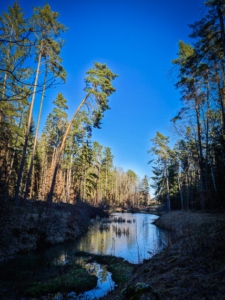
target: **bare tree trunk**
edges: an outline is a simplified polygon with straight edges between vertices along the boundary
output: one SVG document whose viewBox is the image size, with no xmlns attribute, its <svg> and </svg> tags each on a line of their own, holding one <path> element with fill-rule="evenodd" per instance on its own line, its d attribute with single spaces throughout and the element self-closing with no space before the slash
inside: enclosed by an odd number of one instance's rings
<svg viewBox="0 0 225 300">
<path fill-rule="evenodd" d="M 218 75 L 216 79 L 217 81 L 217 86 L 218 90 L 219 102 L 221 107 L 222 117 L 222 133 L 224 137 L 225 134 L 225 115 L 224 106 L 222 94 L 222 89 L 220 85 L 219 77 Z M 216 71 L 217 73 L 217 70 Z"/>
<path fill-rule="evenodd" d="M 105 200 L 107 197 L 107 186 L 108 182 L 106 181 L 108 181 L 107 174 L 107 162 L 106 165 L 106 172 L 105 176 L 106 174 L 105 183 Z"/>
<path fill-rule="evenodd" d="M 200 116 L 199 105 L 197 97 L 195 93 L 194 91 L 194 93 L 195 107 L 197 123 L 198 142 L 198 146 L 199 152 L 198 150 L 199 159 L 200 177 L 200 187 L 201 207 L 203 211 L 205 207 L 205 198 L 203 192 L 205 188 L 204 187 L 204 181 L 203 162 L 203 157 L 202 144 L 201 127 L 200 120 Z"/>
<path fill-rule="evenodd" d="M 30 132 L 31 124 L 33 109 L 36 93 L 36 91 L 38 80 L 40 68 L 42 55 L 42 44 L 41 47 L 38 60 L 38 64 L 35 78 L 34 87 L 31 104 L 30 105 L 28 121 L 25 139 L 22 156 L 19 172 L 18 177 L 16 189 L 15 194 L 15 202 L 17 206 L 19 203 L 19 198 L 20 188 L 22 177 L 25 160 L 26 153 L 28 142 L 28 140 Z"/>
<path fill-rule="evenodd" d="M 5 71 L 3 82 L 2 93 L 2 99 L 3 101 L 6 89 L 6 83 L 8 75 L 9 74 Z M 9 60 L 11 49 L 11 48 L 10 46 L 7 50 L 7 54 L 6 55 L 8 60 Z M 2 116 L 4 116 L 4 113 L 2 109 L 1 108 L 0 115 L 0 122 L 2 122 Z M 7 61 L 6 64 L 6 69 L 8 68 L 7 65 Z M 11 39 L 10 37 L 10 41 L 11 43 Z"/>
<path fill-rule="evenodd" d="M 209 142 L 209 114 L 210 108 L 209 91 L 209 82 L 207 77 L 207 97 L 206 95 L 207 105 L 206 122 L 206 141 L 205 158 L 205 184 L 206 192 L 208 189 L 208 164 Z"/>
<path fill-rule="evenodd" d="M 217 191 L 216 183 L 214 173 L 212 162 L 210 156 L 209 158 L 210 167 L 211 169 L 211 173 L 213 185 L 216 195 L 218 194 Z"/>
<path fill-rule="evenodd" d="M 180 181 L 180 173 L 178 173 L 178 185 L 180 196 L 181 204 L 181 208 L 183 211 L 184 207 L 183 194 L 182 189 L 182 185 Z"/>
<path fill-rule="evenodd" d="M 86 171 L 87 173 L 86 168 L 84 165 L 84 169 L 83 184 L 83 198 L 82 196 L 83 200 L 86 200 L 86 174 L 87 176 Z"/>
<path fill-rule="evenodd" d="M 31 183 L 30 194 L 29 198 L 30 197 L 31 200 L 33 195 L 34 180 L 34 168 L 32 164 L 32 174 L 33 172 Z M 26 201 L 26 198 L 25 199 Z"/>
<path fill-rule="evenodd" d="M 17 134 L 15 144 L 13 148 L 13 153 L 11 159 L 9 171 L 7 181 L 7 191 L 8 191 L 10 179 L 12 172 L 12 170 L 14 162 L 16 151 L 16 147 L 19 137 L 19 132 L 17 132 Z M 22 124 L 22 112 L 21 114 L 19 125 L 19 128 L 17 129 L 20 129 Z"/>
<path fill-rule="evenodd" d="M 41 186 L 42 186 L 41 190 L 42 192 L 39 191 L 39 198 L 42 200 L 44 200 L 44 198 L 46 186 L 47 170 L 47 156 L 44 161 L 44 165 L 42 175 L 42 182 Z"/>
<path fill-rule="evenodd" d="M 165 163 L 166 181 L 167 195 L 167 210 L 170 211 L 171 209 L 170 194 L 169 184 L 168 175 L 167 164 Z"/>
<path fill-rule="evenodd" d="M 72 159 L 72 155 L 71 153 L 70 160 L 70 166 L 68 170 L 67 171 L 67 177 L 66 192 L 66 202 L 69 203 L 70 201 L 70 193 L 71 179 L 71 175 Z"/>
<path fill-rule="evenodd" d="M 45 93 L 46 87 L 47 69 L 45 71 L 44 84 L 43 88 L 41 101 L 39 111 L 37 124 L 36 128 L 36 132 L 34 142 L 33 148 L 30 165 L 28 174 L 27 179 L 26 186 L 25 197 L 24 195 L 25 200 L 26 200 L 28 193 L 30 182 L 31 175 L 33 167 L 34 158 L 36 150 L 36 146 L 37 142 L 38 134 L 40 123 L 42 112 L 43 105 Z"/>
</svg>

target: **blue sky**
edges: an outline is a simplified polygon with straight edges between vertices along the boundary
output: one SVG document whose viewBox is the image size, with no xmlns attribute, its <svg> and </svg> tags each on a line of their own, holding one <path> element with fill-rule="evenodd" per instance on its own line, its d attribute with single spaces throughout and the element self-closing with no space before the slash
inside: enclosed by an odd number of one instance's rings
<svg viewBox="0 0 225 300">
<path fill-rule="evenodd" d="M 93 130 L 93 139 L 105 146 L 110 147 L 114 156 L 114 164 L 126 170 L 131 169 L 142 178 L 145 174 L 151 177 L 151 168 L 148 162 L 151 158 L 147 152 L 151 145 L 150 139 L 154 138 L 157 130 L 167 136 L 174 136 L 170 131 L 170 119 L 174 116 L 181 106 L 179 92 L 174 87 L 172 79 L 167 76 L 172 66 L 170 61 L 176 57 L 179 40 L 194 42 L 187 37 L 190 32 L 188 25 L 200 19 L 204 10 L 203 0 L 73 0 L 37 0 L 19 0 L 19 4 L 25 10 L 27 18 L 32 14 L 32 6 L 43 6 L 46 2 L 50 4 L 52 10 L 60 13 L 59 21 L 70 29 L 62 36 L 66 41 L 62 54 L 63 63 L 68 75 L 66 84 L 58 86 L 47 93 L 42 121 L 43 126 L 47 116 L 53 107 L 52 102 L 58 93 L 63 93 L 68 102 L 70 118 L 76 109 L 83 96 L 85 72 L 92 67 L 95 61 L 107 64 L 110 69 L 120 76 L 113 82 L 117 90 L 110 99 L 110 110 L 106 112 L 102 124 L 102 130 Z M 0 0 L 2 11 L 14 2 Z M 39 99 L 35 105 L 39 105 Z"/>
</svg>

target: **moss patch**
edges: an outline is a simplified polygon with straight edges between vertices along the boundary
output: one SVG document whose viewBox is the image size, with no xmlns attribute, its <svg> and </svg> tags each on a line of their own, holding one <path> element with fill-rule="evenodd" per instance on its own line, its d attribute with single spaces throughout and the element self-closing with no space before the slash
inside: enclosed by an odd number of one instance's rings
<svg viewBox="0 0 225 300">
<path fill-rule="evenodd" d="M 88 273 L 86 269 L 74 262 L 64 265 L 52 265 L 42 259 L 38 256 L 28 255 L 27 258 L 20 261 L 16 261 L 12 265 L 12 261 L 1 265 L 0 274 L 1 281 L 0 288 L 0 296 L 4 299 L 16 299 L 17 295 L 35 297 L 48 294 L 53 294 L 59 292 L 66 293 L 72 291 L 78 293 L 86 291 L 93 288 L 97 285 L 97 277 Z"/>
<path fill-rule="evenodd" d="M 86 270 L 79 266 L 74 266 L 68 271 L 61 269 L 58 275 L 54 278 L 50 279 L 46 281 L 42 281 L 34 282 L 30 284 L 25 291 L 25 295 L 34 297 L 43 295 L 48 294 L 53 294 L 58 292 L 67 293 L 71 291 L 78 293 L 94 288 L 97 284 L 97 277 L 93 275 L 89 275 Z"/>
<path fill-rule="evenodd" d="M 115 283 L 120 285 L 126 283 L 132 274 L 133 271 L 136 265 L 130 263 L 122 258 L 115 257 L 110 255 L 98 255 L 90 254 L 83 252 L 79 252 L 75 255 L 78 256 L 88 257 L 88 262 L 92 262 L 95 261 L 99 263 L 100 264 L 107 265 L 107 267 L 108 271 L 112 273 L 112 278 L 115 282 Z"/>
</svg>

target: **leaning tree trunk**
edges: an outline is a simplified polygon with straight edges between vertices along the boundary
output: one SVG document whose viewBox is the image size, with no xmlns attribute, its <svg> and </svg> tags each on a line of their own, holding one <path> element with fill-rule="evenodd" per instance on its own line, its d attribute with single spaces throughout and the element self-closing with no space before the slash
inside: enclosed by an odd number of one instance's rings
<svg viewBox="0 0 225 300">
<path fill-rule="evenodd" d="M 65 146 L 66 140 L 71 127 L 73 122 L 83 105 L 84 105 L 90 94 L 89 92 L 84 99 L 82 101 L 75 112 L 69 124 L 68 125 L 67 129 L 65 133 L 59 150 L 57 154 L 55 166 L 53 173 L 53 176 L 50 191 L 48 197 L 48 203 L 51 204 L 52 202 L 53 195 L 54 189 L 57 173 L 59 166 L 60 158 Z"/>
</svg>

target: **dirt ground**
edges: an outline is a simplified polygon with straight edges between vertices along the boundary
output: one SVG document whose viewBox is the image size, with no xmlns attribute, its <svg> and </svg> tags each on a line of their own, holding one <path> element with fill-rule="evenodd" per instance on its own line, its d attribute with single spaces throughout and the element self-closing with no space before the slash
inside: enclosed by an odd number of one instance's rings
<svg viewBox="0 0 225 300">
<path fill-rule="evenodd" d="M 131 299 L 152 300 L 159 299 L 164 300 L 179 299 L 216 300 L 225 299 L 225 214 L 221 213 L 204 213 L 181 211 L 175 211 L 163 215 L 155 222 L 157 226 L 164 228 L 170 231 L 171 235 L 170 241 L 165 249 L 151 259 L 136 267 L 132 275 L 128 281 L 123 287 L 119 285 L 117 289 L 103 299 Z"/>
</svg>

